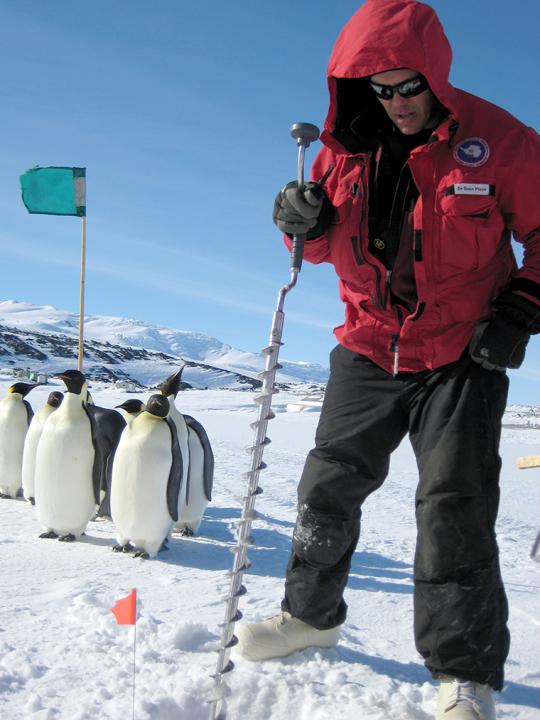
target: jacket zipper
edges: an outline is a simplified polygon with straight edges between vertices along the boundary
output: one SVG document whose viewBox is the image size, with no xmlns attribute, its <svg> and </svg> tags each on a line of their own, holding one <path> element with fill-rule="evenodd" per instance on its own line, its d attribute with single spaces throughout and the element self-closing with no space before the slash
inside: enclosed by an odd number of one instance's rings
<svg viewBox="0 0 540 720">
<path fill-rule="evenodd" d="M 395 263 L 402 238 L 403 225 L 405 213 L 405 205 L 403 201 L 401 209 L 399 229 L 399 238 L 396 246 L 392 247 L 393 255 L 390 259 L 391 264 L 386 273 L 385 302 L 385 307 L 391 292 L 391 284 L 393 267 Z M 395 191 L 391 209 L 389 227 L 394 229 L 396 213 L 396 204 L 403 180 L 403 174 L 406 166 L 408 169 L 409 175 L 405 189 L 403 199 L 406 199 L 411 182 L 415 183 L 411 168 L 407 161 L 402 167 L 400 172 L 398 182 Z M 392 336 L 389 351 L 393 353 L 393 376 L 395 377 L 399 371 L 399 343 L 401 330 L 404 321 L 402 313 L 399 307 L 396 307 L 397 316 L 400 328 L 400 332 Z M 413 254 L 415 250 L 414 239 L 413 234 Z"/>
<path fill-rule="evenodd" d="M 394 377 L 398 374 L 399 370 L 399 334 L 397 334 L 392 336 L 389 350 L 394 354 L 393 361 L 393 371 L 392 373 Z"/>
<path fill-rule="evenodd" d="M 351 240 L 353 249 L 353 253 L 356 261 L 359 266 L 364 264 L 369 266 L 374 270 L 376 277 L 376 287 L 377 297 L 374 297 L 373 293 L 370 292 L 371 298 L 374 304 L 376 304 L 379 308 L 384 310 L 386 307 L 387 293 L 385 289 L 384 298 L 380 290 L 381 276 L 382 278 L 381 272 L 378 266 L 366 260 L 361 244 L 357 236 L 351 236 Z"/>
<path fill-rule="evenodd" d="M 376 265 L 367 261 L 362 246 L 359 236 L 351 236 L 351 240 L 354 256 L 356 261 L 359 266 L 365 264 L 371 267 L 375 271 L 376 279 L 376 288 L 377 298 L 370 292 L 372 302 L 382 310 L 386 310 L 389 297 L 391 290 L 392 268 L 387 269 L 384 284 L 384 296 L 381 290 L 381 284 L 382 274 L 380 268 Z M 390 350 L 393 354 L 393 369 L 392 373 L 395 378 L 399 371 L 399 342 L 400 334 L 398 333 L 391 336 Z M 362 207 L 364 204 L 365 195 L 360 184 Z M 403 319 L 398 309 L 397 313 L 400 326 L 403 324 Z M 352 194 L 356 195 L 358 190 Z"/>
<path fill-rule="evenodd" d="M 376 278 L 376 298 L 370 290 L 370 296 L 373 303 L 381 309 L 386 309 L 387 293 L 385 289 L 384 298 L 380 290 L 382 276 L 380 268 L 366 259 L 359 236 L 351 236 L 352 247 L 354 256 L 356 261 L 359 266 L 365 264 L 374 270 Z M 354 183 L 356 190 L 355 195 L 360 194 L 360 198 L 362 211 L 362 216 L 365 217 L 367 209 L 365 207 L 365 193 L 362 181 L 358 184 Z M 361 169 L 364 170 L 364 164 Z"/>
<path fill-rule="evenodd" d="M 398 307 L 396 307 L 396 312 L 400 328 L 400 332 L 399 332 L 391 337 L 390 350 L 394 354 L 393 363 L 393 375 L 394 377 L 398 374 L 399 370 L 399 347 L 400 333 L 404 322 L 402 310 Z"/>
<path fill-rule="evenodd" d="M 384 308 L 386 308 L 391 290 L 392 269 L 390 268 L 386 270 L 386 277 L 384 297 Z"/>
</svg>

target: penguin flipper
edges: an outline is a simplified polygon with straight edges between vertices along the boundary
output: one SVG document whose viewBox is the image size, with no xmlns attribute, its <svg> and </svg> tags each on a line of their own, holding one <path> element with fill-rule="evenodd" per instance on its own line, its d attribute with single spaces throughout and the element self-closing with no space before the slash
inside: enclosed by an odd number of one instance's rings
<svg viewBox="0 0 540 720">
<path fill-rule="evenodd" d="M 126 425 L 126 421 L 118 411 L 94 405 L 85 404 L 85 410 L 90 420 L 92 429 L 92 440 L 95 451 L 95 457 L 93 471 L 94 494 L 97 506 L 101 501 L 100 491 L 104 491 L 107 502 L 99 511 L 99 515 L 110 515 L 110 510 L 106 509 L 109 501 L 112 470 L 112 461 L 122 432 Z"/>
<path fill-rule="evenodd" d="M 204 454 L 203 485 L 205 496 L 210 503 L 213 487 L 214 465 L 214 457 L 210 442 L 206 431 L 201 423 L 191 416 L 184 414 L 186 425 L 196 433 L 203 448 Z"/>
<path fill-rule="evenodd" d="M 100 492 L 102 487 L 105 462 L 105 457 L 103 445 L 100 441 L 98 428 L 93 410 L 95 406 L 88 404 L 84 404 L 83 407 L 90 421 L 92 442 L 94 449 L 94 459 L 92 473 L 93 489 L 95 504 L 99 506 L 101 502 L 101 497 Z"/>
<path fill-rule="evenodd" d="M 105 481 L 105 487 L 101 486 L 101 491 L 105 492 L 97 511 L 97 516 L 100 517 L 111 518 L 111 509 L 110 505 L 111 489 L 112 468 L 112 464 L 114 453 L 111 453 L 106 459 L 106 467 L 105 472 L 101 474 L 101 482 Z"/>
<path fill-rule="evenodd" d="M 174 522 L 178 522 L 178 498 L 181 490 L 183 470 L 183 460 L 178 439 L 176 424 L 169 418 L 165 419 L 171 433 L 171 447 L 172 461 L 168 479 L 166 495 L 167 495 L 167 505 L 170 517 Z"/>
<path fill-rule="evenodd" d="M 111 484 L 113 459 L 123 431 L 127 424 L 124 418 L 118 411 L 94 405 L 93 411 L 97 426 L 100 439 L 103 446 L 103 453 L 105 457 L 105 467 L 102 476 L 102 482 L 101 489 L 109 495 Z"/>
<path fill-rule="evenodd" d="M 27 420 L 28 426 L 29 426 L 34 415 L 33 409 L 32 408 L 29 402 L 23 399 L 23 402 L 26 409 L 27 415 Z"/>
</svg>

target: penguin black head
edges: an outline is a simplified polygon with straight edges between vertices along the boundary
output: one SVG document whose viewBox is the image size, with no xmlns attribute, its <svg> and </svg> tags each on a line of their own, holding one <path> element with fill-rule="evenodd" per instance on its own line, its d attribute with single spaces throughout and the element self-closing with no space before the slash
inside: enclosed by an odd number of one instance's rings
<svg viewBox="0 0 540 720">
<path fill-rule="evenodd" d="M 58 373 L 52 376 L 57 378 L 62 379 L 66 386 L 67 392 L 80 395 L 83 388 L 86 382 L 86 379 L 83 373 L 77 370 L 68 370 L 61 373 Z"/>
<path fill-rule="evenodd" d="M 49 394 L 47 401 L 47 404 L 54 408 L 58 408 L 62 402 L 63 398 L 63 393 L 58 391 L 54 391 Z"/>
<path fill-rule="evenodd" d="M 8 393 L 17 393 L 25 397 L 32 389 L 41 384 L 42 383 L 32 383 L 18 382 L 9 387 Z"/>
<path fill-rule="evenodd" d="M 145 410 L 145 406 L 143 402 L 137 399 L 132 398 L 127 400 L 123 403 L 115 407 L 123 410 L 129 414 L 133 414 L 141 412 Z"/>
<path fill-rule="evenodd" d="M 146 404 L 146 411 L 152 415 L 161 418 L 167 417 L 170 408 L 170 404 L 168 400 L 164 395 L 154 394 L 148 400 Z"/>
<path fill-rule="evenodd" d="M 180 388 L 182 373 L 185 367 L 185 364 L 184 366 L 171 375 L 161 384 L 159 388 L 162 395 L 166 397 L 173 395 L 175 398 Z"/>
</svg>

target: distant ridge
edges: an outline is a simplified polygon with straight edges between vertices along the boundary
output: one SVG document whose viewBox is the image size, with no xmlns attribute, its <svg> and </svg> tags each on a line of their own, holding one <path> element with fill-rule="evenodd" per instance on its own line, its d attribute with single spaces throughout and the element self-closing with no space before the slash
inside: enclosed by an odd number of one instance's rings
<svg viewBox="0 0 540 720">
<path fill-rule="evenodd" d="M 182 364 L 187 364 L 182 378 L 189 387 L 200 388 L 249 389 L 259 387 L 261 383 L 257 376 L 264 368 L 264 358 L 260 355 L 239 350 L 216 339 L 199 333 L 162 327 L 140 321 L 110 316 L 85 316 L 85 354 L 84 371 L 90 379 L 131 383 L 138 388 L 155 386 Z M 51 374 L 77 365 L 78 315 L 49 306 L 37 306 L 24 302 L 8 300 L 0 302 L 0 368 L 9 369 L 22 368 Z M 276 380 L 283 385 L 323 384 L 327 381 L 328 370 L 317 364 L 280 360 L 283 367 Z"/>
</svg>

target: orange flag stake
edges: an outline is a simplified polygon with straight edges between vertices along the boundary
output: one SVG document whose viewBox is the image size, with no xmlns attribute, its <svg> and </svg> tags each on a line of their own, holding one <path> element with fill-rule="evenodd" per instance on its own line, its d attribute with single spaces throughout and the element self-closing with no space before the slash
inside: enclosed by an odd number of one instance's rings
<svg viewBox="0 0 540 720">
<path fill-rule="evenodd" d="M 137 593 L 136 589 L 132 589 L 129 595 L 117 601 L 111 609 L 116 618 L 117 624 L 126 625 L 136 625 L 136 597 Z"/>
<path fill-rule="evenodd" d="M 137 597 L 137 593 L 136 589 L 132 589 L 129 595 L 116 601 L 111 611 L 115 616 L 117 624 L 122 625 L 134 625 L 133 654 L 133 680 L 132 685 L 133 689 L 132 696 L 132 719 L 135 720 L 136 665 L 136 624 L 137 616 L 136 611 Z"/>
</svg>

